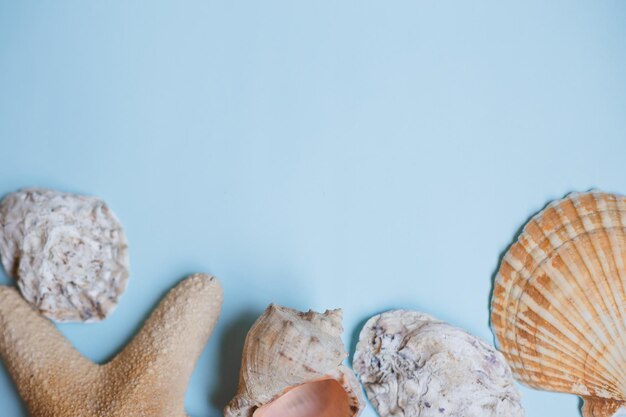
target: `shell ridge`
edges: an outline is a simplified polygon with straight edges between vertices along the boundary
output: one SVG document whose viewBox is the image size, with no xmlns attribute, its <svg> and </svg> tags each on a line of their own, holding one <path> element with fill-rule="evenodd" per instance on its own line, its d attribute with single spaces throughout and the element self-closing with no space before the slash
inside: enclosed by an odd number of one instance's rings
<svg viewBox="0 0 626 417">
<path fill-rule="evenodd" d="M 622 316 L 620 321 L 617 317 L 615 311 L 622 314 L 622 308 L 615 298 L 613 291 L 606 291 L 612 289 L 609 278 L 610 274 L 603 262 L 604 258 L 603 251 L 598 249 L 596 240 L 592 238 L 597 236 L 601 233 L 606 236 L 608 233 L 605 222 L 605 215 L 606 211 L 598 202 L 599 195 L 595 194 L 590 200 L 594 203 L 595 211 L 601 221 L 597 228 L 591 221 L 591 216 L 581 219 L 584 229 L 587 233 L 578 236 L 572 240 L 574 246 L 578 254 L 581 258 L 589 276 L 594 276 L 593 271 L 593 266 L 589 264 L 591 257 L 584 256 L 580 246 L 580 241 L 579 236 L 587 239 L 595 257 L 592 259 L 597 259 L 601 270 L 601 275 L 603 279 L 592 279 L 590 280 L 598 290 L 603 299 L 611 299 L 613 308 L 601 312 L 600 319 L 605 325 L 606 329 L 611 332 L 611 343 L 605 343 L 604 346 L 613 346 L 619 342 L 619 331 L 620 323 L 624 322 Z M 615 362 L 611 361 L 611 367 L 620 375 L 623 381 L 626 373 L 626 371 L 623 366 L 619 367 L 619 363 L 626 364 L 626 358 L 622 342 L 622 349 L 610 349 L 610 356 Z M 579 210 L 584 206 L 581 201 L 575 208 L 581 217 L 584 214 Z M 613 318 L 612 322 L 608 323 L 607 314 Z M 591 349 L 603 353 L 594 345 Z M 588 357 L 592 351 L 586 350 Z M 597 346 L 603 346 L 599 343 Z"/>
<path fill-rule="evenodd" d="M 532 259 L 538 267 L 533 269 L 532 273 L 527 270 L 526 274 L 519 274 L 523 279 L 523 286 L 521 291 L 522 295 L 528 293 L 527 289 L 533 284 L 536 279 L 534 273 L 540 265 L 544 264 L 546 262 L 537 263 L 535 259 Z M 517 329 L 514 325 L 515 323 L 511 322 L 509 324 L 512 328 L 515 343 L 521 346 L 524 346 L 522 335 L 518 334 Z M 526 300 L 522 297 L 517 297 L 514 302 L 514 317 L 521 317 L 520 310 L 522 301 Z M 520 355 L 521 369 L 527 369 L 526 357 Z M 536 338 L 536 333 L 538 333 L 541 327 L 536 326 L 533 338 Z M 582 333 L 583 339 L 588 341 L 588 344 L 593 343 Z M 532 254 L 527 254 L 527 258 L 532 258 Z M 565 320 L 569 322 L 570 318 L 568 316 Z M 560 329 L 560 333 L 567 333 Z M 524 379 L 530 378 L 529 376 L 521 378 Z M 572 322 L 572 328 L 576 327 Z M 543 230 L 540 226 L 538 230 Z M 527 265 L 527 262 L 523 263 Z M 535 247 L 540 245 L 537 244 Z"/>
<path fill-rule="evenodd" d="M 542 334 L 547 338 L 554 341 L 557 346 L 566 346 L 559 342 L 558 341 L 558 337 L 552 332 L 546 332 Z M 584 365 L 584 358 L 581 358 L 572 353 L 571 349 L 567 349 L 568 353 L 571 357 L 573 362 L 578 362 Z M 594 369 L 594 379 L 597 380 L 599 385 L 606 383 L 603 374 L 598 374 Z M 532 322 L 524 320 L 523 318 L 520 318 L 520 322 L 526 323 L 526 328 L 533 328 Z M 550 368 L 557 370 L 561 373 L 562 365 L 562 360 L 561 363 L 557 363 L 556 366 L 550 366 Z M 535 363 L 545 366 L 548 365 L 544 362 L 539 362 L 539 360 L 530 358 Z M 532 352 L 532 348 L 529 348 L 522 344 L 520 344 L 520 347 L 528 349 L 528 351 Z M 552 351 L 549 356 L 544 351 L 540 352 L 545 356 L 552 357 Z M 560 333 L 559 329 L 555 329 L 556 331 Z M 520 356 L 524 355 L 520 352 Z M 542 347 L 544 345 L 538 345 Z M 524 330 L 523 328 L 520 330 Z"/>
<path fill-rule="evenodd" d="M 533 248 L 530 254 L 527 249 L 525 259 L 532 258 L 536 265 L 531 272 L 523 271 L 527 274 L 520 274 L 526 281 L 522 289 L 522 293 L 525 293 L 529 285 L 533 285 L 536 278 L 535 275 L 535 271 L 545 265 L 549 258 L 547 255 L 540 263 L 532 256 L 536 256 L 537 248 L 541 248 L 542 243 L 535 241 L 529 243 L 528 248 Z M 562 220 L 562 226 L 553 229 L 558 232 L 563 232 L 565 227 L 570 230 L 565 230 L 570 240 L 568 241 L 563 241 L 562 245 L 553 249 L 550 253 L 557 253 L 562 246 L 569 243 L 570 241 L 575 240 L 580 236 L 571 225 L 577 221 L 582 222 L 580 219 L 581 215 L 580 210 L 575 210 L 578 215 L 578 219 L 572 219 Z M 542 222 L 541 212 L 539 215 L 535 216 L 531 222 L 535 222 L 532 224 L 528 224 L 524 229 L 530 229 L 539 225 L 537 229 L 541 231 L 544 236 L 545 240 L 550 241 L 550 237 L 545 233 L 545 228 L 541 226 Z M 559 204 L 552 204 L 545 210 L 551 214 L 562 214 L 556 208 Z M 519 304 L 524 300 L 519 296 L 516 302 L 515 317 L 520 314 Z M 598 314 L 596 303 L 589 303 L 595 313 Z M 586 337 L 585 338 L 592 347 L 595 345 L 594 341 L 590 340 Z M 584 288 L 580 287 L 578 281 L 575 281 L 583 294 L 584 294 Z M 516 344 L 520 342 L 516 333 L 514 330 Z M 570 274 L 575 277 L 577 274 L 570 270 Z M 566 268 L 570 269 L 569 263 L 564 263 Z M 578 306 L 574 305 L 575 310 L 580 313 Z M 587 318 L 586 320 L 583 313 L 583 322 L 587 322 Z M 615 368 L 615 364 L 611 363 L 611 368 Z M 523 264 L 527 265 L 529 261 L 524 261 Z M 509 323 L 514 328 L 514 323 Z M 578 247 L 575 248 L 580 252 Z M 582 259 L 584 257 L 580 255 Z M 593 284 L 597 286 L 595 282 Z"/>
<path fill-rule="evenodd" d="M 550 346 L 550 344 L 542 343 L 543 338 L 534 334 L 533 336 L 533 340 L 535 348 L 527 346 L 524 342 L 517 341 L 521 349 L 519 355 L 523 360 L 522 368 L 527 369 L 531 367 L 527 361 L 532 359 L 532 361 L 543 366 L 553 368 L 561 368 L 566 359 L 562 357 L 560 361 L 555 360 L 556 364 L 552 365 L 553 361 L 548 360 L 553 358 L 552 352 L 548 349 L 549 354 L 542 348 L 545 346 Z M 585 359 L 575 355 L 570 349 L 563 349 L 566 354 L 571 358 L 573 363 L 584 364 Z M 555 340 L 559 334 L 564 335 L 559 329 L 554 329 L 557 331 L 550 331 L 546 329 L 546 331 L 542 332 L 545 338 Z M 598 380 L 598 384 L 602 385 L 606 384 L 602 373 L 599 373 L 593 370 L 594 380 Z M 536 352 L 542 355 L 540 358 L 534 358 L 524 354 L 527 352 Z M 520 331 L 530 332 L 522 328 L 521 327 Z M 560 343 L 556 343 L 557 346 L 565 346 Z M 532 323 L 525 327 L 527 328 L 532 327 Z M 524 338 L 522 333 L 518 333 L 520 337 Z"/>
<path fill-rule="evenodd" d="M 608 281 L 607 277 L 610 276 L 606 268 L 606 260 L 602 251 L 598 249 L 596 242 L 591 237 L 596 235 L 600 230 L 605 236 L 607 233 L 606 219 L 610 220 L 610 216 L 606 217 L 606 210 L 602 210 L 597 200 L 593 200 L 596 204 L 598 214 L 601 221 L 601 227 L 595 228 L 591 222 L 590 216 L 583 218 L 581 213 L 581 219 L 586 233 L 584 236 L 588 237 L 592 248 L 597 259 L 604 262 L 598 262 L 602 270 L 602 276 L 604 277 L 608 288 L 612 290 L 610 282 L 606 282 Z M 582 252 L 577 244 L 576 247 L 590 275 L 592 273 L 592 269 L 589 265 L 588 258 L 582 256 Z M 619 304 L 610 290 L 607 294 L 601 294 L 605 296 L 609 295 L 612 300 L 614 308 L 618 308 Z M 600 289 L 606 290 L 604 287 Z M 614 313 L 611 313 L 614 318 Z"/>
<path fill-rule="evenodd" d="M 608 333 L 600 332 L 601 328 L 597 326 L 594 328 L 589 327 L 590 317 L 583 315 L 581 318 L 585 324 L 586 328 L 590 330 L 589 335 L 595 335 L 596 339 L 585 338 L 591 343 L 584 352 L 587 357 L 591 351 L 597 350 L 598 341 L 602 341 L 605 346 L 614 343 L 618 340 L 618 334 L 615 328 L 615 323 L 606 320 L 607 312 L 602 309 L 600 301 L 606 297 L 605 291 L 598 283 L 594 281 L 594 287 L 598 293 L 604 296 L 599 300 L 590 303 L 594 311 L 589 311 L 592 317 L 598 317 L 603 323 Z M 582 262 L 588 276 L 594 276 L 593 272 L 586 259 L 587 257 L 582 252 L 579 245 L 576 241 L 580 236 L 572 240 L 573 244 L 572 246 L 576 251 L 577 256 Z M 570 263 L 564 262 L 564 269 L 568 270 L 569 274 L 579 285 L 580 293 L 584 294 L 589 291 L 580 285 L 580 281 L 576 277 L 582 275 L 580 270 L 574 270 Z M 614 371 L 623 374 L 617 365 L 619 358 L 617 358 L 611 353 L 612 360 L 609 365 L 604 367 L 609 371 Z M 610 341 L 604 338 L 608 336 Z"/>
<path fill-rule="evenodd" d="M 546 206 L 544 210 L 534 215 L 523 228 L 519 238 L 511 247 L 505 256 L 505 261 L 508 261 L 512 269 L 510 280 L 509 290 L 506 295 L 506 301 L 513 313 L 513 317 L 519 317 L 520 309 L 521 297 L 516 297 L 511 304 L 509 300 L 515 287 L 519 287 L 519 293 L 524 294 L 529 285 L 534 273 L 541 264 L 534 258 L 534 253 L 537 249 L 541 250 L 541 242 L 534 238 L 533 229 L 537 229 L 546 239 L 547 237 L 541 223 L 544 212 L 548 213 L 555 210 L 556 202 L 552 202 Z M 505 324 L 505 335 L 511 334 L 514 342 L 521 345 L 519 336 L 514 322 L 504 320 Z M 524 357 L 518 356 L 521 363 L 520 369 L 525 370 Z M 524 372 L 520 375 L 521 379 L 527 380 L 532 378 Z M 516 253 L 519 249 L 523 258 L 516 258 Z M 532 261 L 532 268 L 528 268 Z"/>
<path fill-rule="evenodd" d="M 619 326 L 621 324 L 622 334 L 626 334 L 626 314 L 625 310 L 626 290 L 624 284 L 626 277 L 626 267 L 623 261 L 621 250 L 626 247 L 623 241 L 621 244 L 618 237 L 615 233 L 608 233 L 608 228 L 617 227 L 626 231 L 626 217 L 617 215 L 615 220 L 609 217 L 603 220 L 608 223 L 605 232 L 607 239 L 610 243 L 611 253 L 610 253 L 615 269 L 621 302 L 616 302 L 620 313 L 620 317 Z M 619 210 L 626 199 L 620 199 L 613 195 L 609 195 L 610 203 Z M 623 356 L 626 356 L 626 346 L 621 351 Z M 626 204 L 623 209 L 626 210 Z"/>
<path fill-rule="evenodd" d="M 623 404 L 626 396 L 626 266 L 626 198 L 594 191 L 585 193 L 571 193 L 561 200 L 551 202 L 527 222 L 517 240 L 505 253 L 495 279 L 492 300 L 492 324 L 498 345 L 512 365 L 515 376 L 532 387 L 580 394 L 586 397 L 603 398 Z"/>
<path fill-rule="evenodd" d="M 603 340 L 604 338 L 602 333 L 598 333 L 598 328 L 593 328 L 588 325 L 589 321 L 588 315 L 584 314 L 580 315 L 581 312 L 578 304 L 570 304 L 571 309 L 578 313 L 580 318 L 585 325 L 589 332 L 582 333 L 587 346 L 583 351 L 584 355 L 582 362 L 586 368 L 589 364 L 589 360 L 590 352 L 597 350 L 598 340 Z M 585 260 L 586 256 L 581 251 L 577 241 L 587 235 L 576 235 L 569 232 L 570 240 L 567 244 L 572 243 L 578 257 L 583 263 L 590 277 L 593 275 Z M 568 272 L 572 279 L 572 281 L 576 283 L 581 294 L 585 294 L 585 288 L 581 286 L 577 277 L 581 275 L 580 270 L 573 270 L 572 262 L 562 262 L 562 267 Z M 589 302 L 585 299 L 586 304 L 592 307 L 592 311 L 585 309 L 591 316 L 604 317 L 604 311 L 598 309 L 599 303 Z M 615 361 L 611 361 L 607 364 L 599 364 L 607 371 L 622 373 Z M 558 269 L 550 268 L 552 278 L 560 277 L 559 281 L 567 281 L 559 271 Z M 573 317 L 566 317 L 567 322 L 575 326 L 572 322 Z M 599 385 L 613 384 L 616 382 L 607 380 L 605 384 Z M 598 285 L 594 282 L 597 291 L 600 292 Z M 596 339 L 591 339 L 590 336 L 596 334 Z M 611 336 L 611 341 L 615 340 L 615 336 Z M 608 341 L 604 340 L 604 346 Z M 558 252 L 559 248 L 554 251 Z M 559 257 L 558 253 L 555 257 Z"/>
<path fill-rule="evenodd" d="M 511 282 L 511 290 L 506 297 L 510 298 L 511 293 L 516 286 L 519 287 L 519 283 L 513 278 L 520 277 L 522 282 L 526 285 L 530 276 L 530 272 L 524 267 L 521 269 L 515 269 L 515 265 L 510 265 L 514 268 Z M 516 329 L 511 322 L 505 321 L 506 331 L 506 335 L 510 332 L 515 343 L 519 343 L 518 335 Z M 519 311 L 519 297 L 512 303 L 507 301 L 507 303 L 513 311 L 513 316 L 517 318 Z M 521 366 L 518 368 L 524 372 L 520 375 L 523 379 L 528 379 L 524 365 L 523 359 L 520 356 Z M 526 265 L 526 259 L 523 262 L 518 260 L 522 265 Z M 518 246 L 517 242 L 514 246 Z"/>
</svg>

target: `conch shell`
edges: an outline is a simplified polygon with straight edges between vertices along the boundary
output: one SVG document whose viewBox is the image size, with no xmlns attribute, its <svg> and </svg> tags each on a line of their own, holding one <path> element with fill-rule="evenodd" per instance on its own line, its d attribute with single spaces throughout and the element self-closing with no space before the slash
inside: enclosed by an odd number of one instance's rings
<svg viewBox="0 0 626 417">
<path fill-rule="evenodd" d="M 248 333 L 244 348 L 238 391 L 235 397 L 224 409 L 224 417 L 355 417 L 359 415 L 364 405 L 357 380 L 352 371 L 341 364 L 347 355 L 341 339 L 341 310 L 327 311 L 323 314 L 310 311 L 306 313 L 272 304 L 256 322 Z"/>
<path fill-rule="evenodd" d="M 576 394 L 584 398 L 583 416 L 588 417 L 609 417 L 626 414 L 626 197 L 594 191 L 572 194 L 561 200 L 553 202 L 528 222 L 518 239 L 505 254 L 494 284 L 491 321 L 500 349 L 508 360 L 517 379 L 534 388 Z"/>
</svg>

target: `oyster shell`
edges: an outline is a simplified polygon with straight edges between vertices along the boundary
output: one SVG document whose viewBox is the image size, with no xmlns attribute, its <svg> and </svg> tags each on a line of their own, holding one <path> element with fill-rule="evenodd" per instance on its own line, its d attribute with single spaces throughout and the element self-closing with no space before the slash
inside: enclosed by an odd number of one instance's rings
<svg viewBox="0 0 626 417">
<path fill-rule="evenodd" d="M 121 225 L 105 202 L 95 197 L 71 194 L 48 189 L 25 189 L 6 195 L 0 203 L 0 253 L 5 271 L 15 279 L 22 295 L 29 303 L 47 317 L 59 322 L 76 321 L 90 322 L 104 319 L 113 311 L 126 287 L 128 276 L 128 259 L 126 239 Z"/>
<path fill-rule="evenodd" d="M 406 310 L 394 310 L 372 317 L 365 325 L 360 334 L 353 363 L 354 369 L 365 387 L 367 395 L 381 417 L 520 417 L 524 415 L 520 400 L 511 372 L 502 355 L 490 346 L 466 332 L 422 313 Z"/>
<path fill-rule="evenodd" d="M 583 414 L 587 417 L 606 417 L 626 414 L 626 263 L 626 197 L 594 191 L 585 193 L 575 193 L 550 204 L 527 223 L 518 239 L 505 254 L 495 280 L 492 301 L 492 327 L 501 350 L 510 364 L 517 379 L 534 388 L 576 394 L 584 398 Z"/>
<path fill-rule="evenodd" d="M 283 417 L 287 416 L 310 417 L 354 417 L 360 414 L 363 407 L 359 384 L 352 371 L 341 364 L 347 355 L 341 339 L 341 310 L 326 311 L 322 314 L 310 311 L 305 313 L 288 308 L 271 304 L 248 332 L 245 343 L 238 390 L 236 395 L 224 410 L 225 417 Z"/>
</svg>

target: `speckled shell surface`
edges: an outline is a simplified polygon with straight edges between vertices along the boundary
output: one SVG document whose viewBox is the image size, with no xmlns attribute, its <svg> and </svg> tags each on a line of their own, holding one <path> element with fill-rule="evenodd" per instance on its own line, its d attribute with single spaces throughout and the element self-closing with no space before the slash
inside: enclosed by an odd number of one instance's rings
<svg viewBox="0 0 626 417">
<path fill-rule="evenodd" d="M 17 284 L 23 297 L 43 315 L 58 322 L 92 322 L 104 319 L 113 311 L 126 287 L 128 278 L 128 246 L 121 224 L 105 202 L 95 197 L 67 193 L 54 190 L 30 188 L 7 194 L 0 203 L 0 253 L 3 265 L 8 274 L 17 280 Z"/>
<path fill-rule="evenodd" d="M 340 310 L 329 310 L 322 314 L 310 311 L 304 312 L 272 304 L 255 323 L 249 332 L 245 342 L 238 390 L 236 395 L 224 410 L 225 417 L 250 417 L 260 408 L 285 394 L 288 390 L 306 383 L 330 378 L 340 383 L 347 395 L 350 409 L 346 416 L 357 416 L 363 408 L 363 404 L 358 383 L 352 371 L 341 364 L 347 355 L 341 337 L 342 329 L 341 322 L 342 314 Z"/>
<path fill-rule="evenodd" d="M 185 417 L 184 405 L 185 393 L 197 360 L 203 350 L 219 316 L 223 299 L 222 287 L 216 278 L 203 274 L 195 274 L 180 283 L 165 296 L 130 343 L 108 363 L 100 365 L 92 362 L 75 350 L 51 322 L 29 306 L 13 287 L 0 286 L 0 355 L 31 417 Z M 0 400 L 0 415 L 4 415 Z"/>
<path fill-rule="evenodd" d="M 626 200 L 623 196 L 594 191 L 585 193 L 575 193 L 550 204 L 527 223 L 518 239 L 505 254 L 495 280 L 492 301 L 492 325 L 498 344 L 519 380 L 535 388 L 575 394 L 585 398 L 584 415 L 588 417 L 604 417 L 622 415 L 626 396 Z"/>
<path fill-rule="evenodd" d="M 361 332 L 353 363 L 354 368 L 365 388 L 368 397 L 381 417 L 520 417 L 524 415 L 520 402 L 520 395 L 514 384 L 513 376 L 502 355 L 492 347 L 466 332 L 423 313 L 407 310 L 394 310 L 372 317 L 365 325 Z"/>
</svg>

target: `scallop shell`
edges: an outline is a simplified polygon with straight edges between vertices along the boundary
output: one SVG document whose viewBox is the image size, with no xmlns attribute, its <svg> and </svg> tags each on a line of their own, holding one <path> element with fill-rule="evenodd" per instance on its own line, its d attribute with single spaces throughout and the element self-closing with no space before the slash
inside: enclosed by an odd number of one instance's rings
<svg viewBox="0 0 626 417">
<path fill-rule="evenodd" d="M 524 413 L 511 371 L 503 356 L 491 346 L 462 330 L 422 313 L 408 310 L 393 310 L 373 317 L 367 322 L 361 332 L 354 359 L 354 368 L 365 387 L 368 397 L 381 417 L 523 417 Z"/>
<path fill-rule="evenodd" d="M 272 304 L 256 322 L 247 335 L 244 350 L 237 394 L 224 410 L 225 417 L 284 417 L 288 416 L 309 417 L 355 417 L 359 415 L 364 405 L 357 380 L 352 371 L 341 364 L 347 355 L 342 341 L 341 310 L 326 311 L 322 314 L 310 311 L 305 313 L 288 308 Z"/>
<path fill-rule="evenodd" d="M 626 412 L 626 263 L 626 197 L 594 191 L 572 194 L 561 200 L 553 202 L 529 221 L 519 237 L 505 255 L 495 280 L 492 301 L 492 326 L 501 350 L 510 364 L 517 379 L 534 388 L 576 394 L 584 398 L 583 416 L 588 417 L 604 417 L 620 415 Z"/>
</svg>

